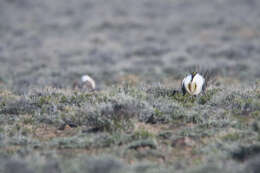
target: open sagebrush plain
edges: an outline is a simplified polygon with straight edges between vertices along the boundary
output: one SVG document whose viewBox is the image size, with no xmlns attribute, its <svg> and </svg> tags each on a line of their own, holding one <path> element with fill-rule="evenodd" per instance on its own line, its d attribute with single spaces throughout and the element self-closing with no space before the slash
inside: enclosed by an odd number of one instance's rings
<svg viewBox="0 0 260 173">
<path fill-rule="evenodd" d="M 0 172 L 7 173 L 63 173 L 101 173 L 105 172 L 110 173 L 170 173 L 213 172 L 256 173 L 260 168 L 260 22 L 260 2 L 256 0 L 123 0 L 62 0 L 0 0 Z M 178 92 L 181 80 L 194 65 L 209 70 L 213 74 L 205 94 L 197 97 L 184 96 Z M 72 87 L 84 74 L 88 74 L 96 80 L 98 90 L 92 91 Z"/>
</svg>

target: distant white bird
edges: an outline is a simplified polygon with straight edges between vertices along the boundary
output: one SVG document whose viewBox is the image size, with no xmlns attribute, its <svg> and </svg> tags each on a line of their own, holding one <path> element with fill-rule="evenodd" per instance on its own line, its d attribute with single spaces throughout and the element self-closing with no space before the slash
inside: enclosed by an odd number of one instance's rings
<svg viewBox="0 0 260 173">
<path fill-rule="evenodd" d="M 84 85 L 89 88 L 93 90 L 97 87 L 96 86 L 94 79 L 93 80 L 90 76 L 86 75 L 83 75 L 81 78 L 81 82 L 83 85 L 84 87 Z"/>
<path fill-rule="evenodd" d="M 183 94 L 186 94 L 187 92 L 191 95 L 197 95 L 201 93 L 203 91 L 205 91 L 206 86 L 206 82 L 204 77 L 200 74 L 196 72 L 192 72 L 192 73 L 185 77 L 182 82 L 182 90 Z"/>
</svg>

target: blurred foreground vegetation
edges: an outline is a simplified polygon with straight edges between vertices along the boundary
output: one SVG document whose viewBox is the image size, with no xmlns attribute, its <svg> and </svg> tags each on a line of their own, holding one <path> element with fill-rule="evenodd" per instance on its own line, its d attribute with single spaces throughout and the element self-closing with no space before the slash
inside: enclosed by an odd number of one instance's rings
<svg viewBox="0 0 260 173">
<path fill-rule="evenodd" d="M 226 81 L 230 88 L 224 84 L 209 87 L 205 94 L 197 97 L 183 96 L 178 90 L 161 85 L 147 85 L 139 86 L 128 83 L 93 92 L 80 90 L 48 88 L 42 89 L 32 89 L 26 94 L 16 94 L 5 89 L 0 90 L 0 172 L 64 172 L 68 173 L 81 172 L 101 173 L 105 170 L 109 172 L 206 172 L 242 172 L 256 172 L 259 166 L 260 150 L 260 90 L 258 84 L 230 85 L 230 81 Z"/>
</svg>

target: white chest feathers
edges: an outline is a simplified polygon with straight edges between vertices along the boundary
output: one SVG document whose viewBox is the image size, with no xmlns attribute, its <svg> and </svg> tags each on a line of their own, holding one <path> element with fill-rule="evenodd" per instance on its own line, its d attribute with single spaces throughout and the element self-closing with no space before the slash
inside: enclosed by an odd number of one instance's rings
<svg viewBox="0 0 260 173">
<path fill-rule="evenodd" d="M 96 85 L 94 79 L 93 80 L 90 76 L 86 75 L 83 75 L 81 78 L 81 82 L 85 85 L 90 89 L 94 90 L 96 87 Z"/>
<path fill-rule="evenodd" d="M 205 88 L 205 78 L 201 75 L 198 73 L 197 73 L 194 75 L 190 74 L 183 79 L 182 84 L 182 89 L 184 93 L 188 92 L 191 95 L 197 95 L 201 93 Z"/>
</svg>

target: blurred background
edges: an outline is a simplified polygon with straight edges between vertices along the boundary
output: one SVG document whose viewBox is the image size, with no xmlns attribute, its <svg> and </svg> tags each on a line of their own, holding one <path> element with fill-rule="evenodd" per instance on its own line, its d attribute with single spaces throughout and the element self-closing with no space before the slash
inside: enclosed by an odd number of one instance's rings
<svg viewBox="0 0 260 173">
<path fill-rule="evenodd" d="M 21 92 L 25 92 L 31 87 L 38 87 L 51 86 L 65 88 L 71 88 L 74 81 L 80 79 L 81 75 L 88 74 L 94 78 L 100 88 L 119 83 L 124 80 L 131 80 L 140 83 L 149 83 L 160 82 L 167 85 L 167 82 L 180 79 L 187 73 L 187 69 L 195 65 L 216 71 L 222 76 L 243 81 L 250 81 L 260 77 L 259 67 L 260 63 L 260 9 L 260 0 L 165 0 L 161 1 L 155 0 L 68 0 L 0 0 L 0 85 Z"/>
</svg>

